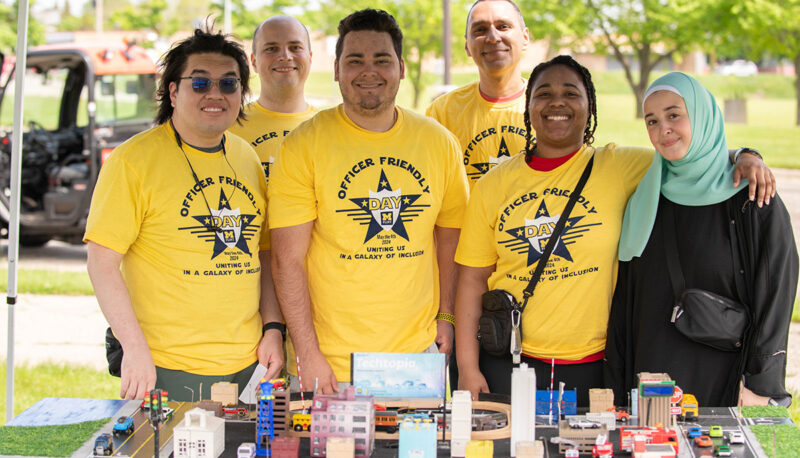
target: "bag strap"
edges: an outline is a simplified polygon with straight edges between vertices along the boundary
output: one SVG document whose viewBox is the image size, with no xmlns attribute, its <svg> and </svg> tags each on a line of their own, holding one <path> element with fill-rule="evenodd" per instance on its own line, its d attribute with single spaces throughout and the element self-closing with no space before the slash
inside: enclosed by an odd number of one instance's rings
<svg viewBox="0 0 800 458">
<path fill-rule="evenodd" d="M 594 154 L 592 154 L 575 188 L 571 193 L 568 201 L 550 237 L 543 253 L 538 262 L 535 270 L 528 284 L 523 292 L 524 301 L 520 310 L 520 314 L 524 310 L 529 300 L 532 296 L 549 258 L 557 243 L 563 230 L 567 220 L 591 173 L 593 166 Z"/>
<path fill-rule="evenodd" d="M 673 206 L 670 202 L 662 207 L 664 218 L 663 231 L 666 260 L 672 286 L 676 301 L 679 300 L 685 290 L 685 280 L 680 265 L 676 235 L 676 221 Z"/>
</svg>

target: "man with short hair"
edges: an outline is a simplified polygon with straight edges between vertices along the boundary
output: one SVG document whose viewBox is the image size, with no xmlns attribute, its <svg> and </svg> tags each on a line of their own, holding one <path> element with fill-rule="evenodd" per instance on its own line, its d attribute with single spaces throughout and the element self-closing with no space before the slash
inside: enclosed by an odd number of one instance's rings
<svg viewBox="0 0 800 458">
<path fill-rule="evenodd" d="M 471 186 L 491 168 L 523 150 L 525 146 L 525 132 L 524 117 L 526 81 L 521 77 L 521 60 L 529 41 L 529 33 L 517 4 L 510 0 L 477 0 L 472 6 L 468 14 L 465 35 L 465 49 L 479 70 L 479 81 L 459 88 L 438 98 L 428 107 L 426 114 L 438 121 L 456 135 L 460 142 L 463 155 L 463 163 Z"/>
<path fill-rule="evenodd" d="M 323 111 L 291 132 L 285 139 L 272 173 L 269 191 L 273 270 L 276 290 L 302 369 L 302 376 L 309 388 L 316 382 L 321 393 L 337 392 L 337 383 L 349 381 L 351 352 L 412 352 L 437 351 L 449 353 L 452 345 L 455 274 L 454 254 L 468 191 L 456 139 L 438 123 L 394 105 L 403 70 L 402 34 L 393 17 L 386 12 L 367 9 L 353 13 L 340 22 L 336 51 L 335 74 L 343 99 L 342 105 Z M 289 373 L 296 374 L 296 365 L 290 360 Z"/>
<path fill-rule="evenodd" d="M 309 34 L 305 26 L 292 16 L 277 15 L 264 20 L 256 29 L 253 36 L 251 62 L 260 79 L 260 94 L 258 99 L 245 106 L 246 120 L 231 127 L 230 131 L 248 141 L 258 154 L 268 182 L 270 167 L 278 153 L 281 142 L 286 135 L 299 124 L 313 116 L 318 110 L 306 101 L 304 94 L 304 87 L 309 74 L 312 56 Z"/>
<path fill-rule="evenodd" d="M 278 154 L 283 139 L 293 129 L 316 114 L 318 110 L 305 100 L 304 89 L 310 70 L 312 55 L 308 30 L 301 22 L 291 16 L 277 15 L 266 19 L 255 29 L 252 45 L 251 63 L 260 78 L 260 94 L 258 99 L 247 104 L 244 109 L 247 119 L 232 126 L 229 131 L 248 141 L 259 156 L 268 185 L 270 176 L 270 168 Z M 271 281 L 264 285 L 263 294 L 278 307 L 273 284 Z M 288 359 L 294 362 L 295 356 L 290 337 L 286 345 Z M 261 269 L 271 279 L 271 263 L 263 263 Z M 268 239 L 266 250 L 271 248 Z"/>
<path fill-rule="evenodd" d="M 160 105 L 156 120 L 158 126 L 137 135 L 116 148 L 102 168 L 93 197 L 85 237 L 88 244 L 87 266 L 101 309 L 122 346 L 121 397 L 140 400 L 146 391 L 156 387 L 168 390 L 171 400 L 192 400 L 198 387 L 197 397 L 208 398 L 211 385 L 218 381 L 233 382 L 244 388 L 258 361 L 268 368 L 267 377 L 276 376 L 283 362 L 280 310 L 261 295 L 261 286 L 272 280 L 261 272 L 261 264 L 269 262 L 264 250 L 266 243 L 266 183 L 256 154 L 246 141 L 224 132 L 243 115 L 243 102 L 248 90 L 249 67 L 242 47 L 221 34 L 199 30 L 173 47 L 162 60 L 162 76 L 157 96 Z"/>
</svg>

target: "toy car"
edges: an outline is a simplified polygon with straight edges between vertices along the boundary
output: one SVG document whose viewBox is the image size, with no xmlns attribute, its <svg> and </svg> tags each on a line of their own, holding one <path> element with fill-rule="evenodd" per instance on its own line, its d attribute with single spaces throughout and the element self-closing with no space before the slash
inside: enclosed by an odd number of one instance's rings
<svg viewBox="0 0 800 458">
<path fill-rule="evenodd" d="M 692 426 L 688 428 L 687 432 L 687 436 L 690 438 L 695 438 L 701 436 L 702 434 L 701 428 L 698 426 Z"/>
<path fill-rule="evenodd" d="M 730 446 L 729 446 L 725 444 L 721 444 L 716 446 L 716 456 L 732 456 L 732 452 L 731 451 Z"/>
<path fill-rule="evenodd" d="M 94 456 L 110 456 L 113 452 L 113 441 L 110 433 L 102 433 L 96 440 L 94 446 Z"/>
<path fill-rule="evenodd" d="M 698 447 L 712 447 L 713 443 L 710 437 L 706 435 L 702 435 L 700 436 L 695 438 L 695 442 Z"/>
<path fill-rule="evenodd" d="M 249 442 L 245 442 L 240 445 L 237 450 L 237 458 L 251 458 L 255 457 L 256 453 L 256 448 L 255 443 Z"/>
<path fill-rule="evenodd" d="M 628 422 L 630 418 L 630 415 L 628 411 L 623 409 L 624 408 L 615 407 L 617 408 L 612 408 L 608 410 L 612 412 L 615 414 L 616 421 L 623 422 Z"/>
<path fill-rule="evenodd" d="M 593 421 L 587 420 L 572 420 L 568 422 L 569 428 L 580 429 L 591 429 L 600 428 L 601 424 Z"/>
<path fill-rule="evenodd" d="M 728 433 L 728 442 L 731 444 L 740 444 L 744 443 L 744 436 L 742 432 L 737 430 L 738 431 L 733 431 Z"/>
<path fill-rule="evenodd" d="M 113 434 L 118 434 L 123 433 L 129 435 L 133 433 L 134 429 L 134 422 L 133 417 L 125 416 L 120 416 L 117 420 L 112 429 Z"/>
<path fill-rule="evenodd" d="M 679 405 L 681 409 L 680 419 L 684 421 L 698 418 L 699 414 L 698 404 L 696 399 L 694 395 L 690 394 L 684 393 Z"/>
<path fill-rule="evenodd" d="M 710 426 L 708 436 L 714 438 L 718 438 L 723 437 L 723 431 L 721 426 L 717 425 L 712 425 L 714 426 Z"/>
</svg>

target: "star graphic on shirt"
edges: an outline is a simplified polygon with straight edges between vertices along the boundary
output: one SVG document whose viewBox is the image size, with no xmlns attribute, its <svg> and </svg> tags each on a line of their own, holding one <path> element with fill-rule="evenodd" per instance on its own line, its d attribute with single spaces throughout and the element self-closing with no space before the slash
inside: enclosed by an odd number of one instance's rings
<svg viewBox="0 0 800 458">
<path fill-rule="evenodd" d="M 335 211 L 345 214 L 362 225 L 368 225 L 364 241 L 366 243 L 382 231 L 393 232 L 406 240 L 410 240 L 405 224 L 421 214 L 423 207 L 429 207 L 429 205 L 415 204 L 422 194 L 403 194 L 401 188 L 393 189 L 383 169 L 382 168 L 376 190 L 369 190 L 367 196 L 348 199 L 357 207 Z"/>
<path fill-rule="evenodd" d="M 238 250 L 245 254 L 252 256 L 247 242 L 258 234 L 259 227 L 251 223 L 256 219 L 254 214 L 242 214 L 240 208 L 232 209 L 228 198 L 221 188 L 217 208 L 202 208 L 206 205 L 200 205 L 196 208 L 201 208 L 203 214 L 191 215 L 191 218 L 198 222 L 201 226 L 182 227 L 178 230 L 188 230 L 199 238 L 209 242 L 213 242 L 213 247 L 211 257 L 213 259 L 229 248 Z"/>
<path fill-rule="evenodd" d="M 487 173 L 490 169 L 499 164 L 508 160 L 511 156 L 504 137 L 501 136 L 501 139 L 496 156 L 490 156 L 487 162 L 474 163 L 470 165 L 478 172 L 468 172 L 469 177 L 476 180 L 481 176 Z"/>
<path fill-rule="evenodd" d="M 543 199 L 539 205 L 534 219 L 524 218 L 525 225 L 508 229 L 505 232 L 514 238 L 503 242 L 509 246 L 519 247 L 521 252 L 523 244 L 527 249 L 527 265 L 529 266 L 539 260 L 560 217 L 560 214 L 551 216 Z M 570 216 L 565 223 L 565 228 L 557 241 L 552 253 L 553 256 L 557 256 L 571 262 L 573 261 L 572 255 L 564 242 L 563 237 L 568 234 L 567 229 L 585 217 L 581 216 Z"/>
</svg>

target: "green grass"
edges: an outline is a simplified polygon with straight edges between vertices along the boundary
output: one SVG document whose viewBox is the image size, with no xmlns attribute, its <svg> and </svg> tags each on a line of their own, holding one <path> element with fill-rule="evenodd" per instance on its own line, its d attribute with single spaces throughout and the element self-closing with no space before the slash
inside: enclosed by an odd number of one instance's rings
<svg viewBox="0 0 800 458">
<path fill-rule="evenodd" d="M 18 292 L 22 293 L 39 294 L 82 295 L 93 295 L 94 293 L 88 274 L 85 272 L 77 272 L 57 271 L 34 269 L 19 269 L 17 278 Z M 0 271 L 0 292 L 6 292 L 8 275 L 7 269 L 3 268 Z"/>
<path fill-rule="evenodd" d="M 790 414 L 787 408 L 779 406 L 742 406 L 742 416 L 749 418 L 775 417 L 780 418 L 789 418 Z"/>
<path fill-rule="evenodd" d="M 104 424 L 109 420 L 105 419 L 68 425 L 62 425 L 35 427 L 0 426 L 0 455 L 46 456 L 59 457 L 67 457 L 71 455 L 99 429 Z"/>
<path fill-rule="evenodd" d="M 41 399 L 47 397 L 88 398 L 97 399 L 119 399 L 120 384 L 119 379 L 111 376 L 105 371 L 100 371 L 84 366 L 49 363 L 32 366 L 23 365 L 15 367 L 14 413 L 17 415 Z M 5 415 L 7 398 L 6 393 L 6 361 L 1 361 L 0 366 L 0 376 L 2 380 L 0 387 L 0 426 L 6 423 Z M 0 451 L 0 455 L 7 454 Z"/>
<path fill-rule="evenodd" d="M 750 428 L 758 440 L 767 456 L 772 457 L 779 457 L 796 456 L 798 450 L 800 450 L 800 429 L 794 425 L 752 425 Z"/>
</svg>

